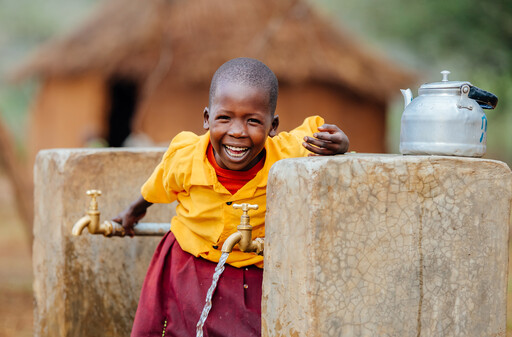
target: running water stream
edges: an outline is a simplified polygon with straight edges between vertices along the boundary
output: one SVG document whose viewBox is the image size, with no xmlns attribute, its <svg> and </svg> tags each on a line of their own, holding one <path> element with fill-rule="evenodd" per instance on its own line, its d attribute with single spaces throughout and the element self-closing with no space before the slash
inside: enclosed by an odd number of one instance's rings
<svg viewBox="0 0 512 337">
<path fill-rule="evenodd" d="M 224 265 L 230 253 L 223 252 L 217 266 L 216 265 L 215 271 L 213 277 L 212 283 L 207 293 L 205 305 L 203 309 L 199 320 L 196 326 L 196 337 L 203 337 L 203 327 L 212 306 L 212 297 L 217 285 L 219 279 L 224 270 Z"/>
</svg>

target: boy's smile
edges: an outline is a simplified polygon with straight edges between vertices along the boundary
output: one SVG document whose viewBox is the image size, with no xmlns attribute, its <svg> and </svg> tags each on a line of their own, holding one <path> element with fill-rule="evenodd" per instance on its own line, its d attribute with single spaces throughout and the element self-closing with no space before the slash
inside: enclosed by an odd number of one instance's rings
<svg viewBox="0 0 512 337">
<path fill-rule="evenodd" d="M 217 164 L 224 169 L 244 171 L 250 169 L 261 159 L 265 143 L 268 136 L 275 136 L 278 125 L 278 116 L 273 117 L 269 107 L 269 94 L 262 89 L 256 87 L 234 83 L 223 83 L 218 86 L 210 107 L 204 109 L 204 128 L 210 131 L 210 141 L 213 148 Z"/>
</svg>

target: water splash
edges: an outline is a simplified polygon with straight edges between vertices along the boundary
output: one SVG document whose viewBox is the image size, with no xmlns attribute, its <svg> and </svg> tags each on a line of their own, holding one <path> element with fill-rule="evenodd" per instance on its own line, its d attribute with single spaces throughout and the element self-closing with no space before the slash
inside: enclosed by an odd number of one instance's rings
<svg viewBox="0 0 512 337">
<path fill-rule="evenodd" d="M 212 306 L 212 297 L 217 285 L 219 279 L 224 270 L 224 265 L 230 253 L 225 253 L 223 252 L 215 269 L 213 277 L 212 283 L 207 293 L 205 305 L 203 309 L 199 320 L 196 326 L 196 337 L 203 337 L 203 327 Z"/>
</svg>

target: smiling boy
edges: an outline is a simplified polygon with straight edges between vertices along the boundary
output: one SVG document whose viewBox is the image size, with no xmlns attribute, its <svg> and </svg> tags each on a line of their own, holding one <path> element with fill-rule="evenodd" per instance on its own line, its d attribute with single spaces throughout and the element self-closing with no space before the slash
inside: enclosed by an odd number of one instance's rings
<svg viewBox="0 0 512 337">
<path fill-rule="evenodd" d="M 209 107 L 205 108 L 203 126 L 208 132 L 200 136 L 187 132 L 180 133 L 172 141 L 161 162 L 141 189 L 141 197 L 113 220 L 121 223 L 129 235 L 133 235 L 133 227 L 145 214 L 150 204 L 177 201 L 176 215 L 171 222 L 171 229 L 157 247 L 145 279 L 132 331 L 132 336 L 194 336 L 196 324 L 200 316 L 215 267 L 221 255 L 220 248 L 227 237 L 235 231 L 240 219 L 240 211 L 232 208 L 233 203 L 259 204 L 259 209 L 252 212 L 253 238 L 264 237 L 264 225 L 266 206 L 266 186 L 270 167 L 279 159 L 317 155 L 330 155 L 347 152 L 349 139 L 337 126 L 325 124 L 321 117 L 308 117 L 301 126 L 289 132 L 276 133 L 280 121 L 275 113 L 278 91 L 277 79 L 271 70 L 259 60 L 239 58 L 224 63 L 214 74 L 210 89 Z M 245 253 L 235 249 L 229 256 L 224 274 L 218 284 L 210 314 L 204 326 L 204 336 L 260 336 L 261 289 L 263 257 L 252 253 Z"/>
</svg>

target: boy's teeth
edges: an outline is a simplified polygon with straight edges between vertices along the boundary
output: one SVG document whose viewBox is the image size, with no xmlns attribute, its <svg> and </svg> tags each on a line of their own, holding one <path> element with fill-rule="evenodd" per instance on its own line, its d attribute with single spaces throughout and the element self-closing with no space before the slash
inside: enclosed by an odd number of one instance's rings
<svg viewBox="0 0 512 337">
<path fill-rule="evenodd" d="M 225 145 L 226 149 L 227 149 L 229 154 L 234 157 L 240 157 L 244 155 L 244 153 L 249 149 L 246 147 L 237 147 Z"/>
<path fill-rule="evenodd" d="M 244 151 L 248 149 L 245 147 L 238 147 L 230 146 L 226 145 L 227 148 L 233 151 Z"/>
</svg>

